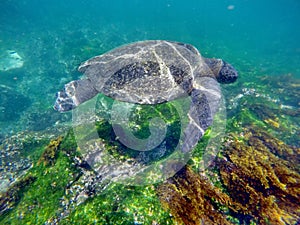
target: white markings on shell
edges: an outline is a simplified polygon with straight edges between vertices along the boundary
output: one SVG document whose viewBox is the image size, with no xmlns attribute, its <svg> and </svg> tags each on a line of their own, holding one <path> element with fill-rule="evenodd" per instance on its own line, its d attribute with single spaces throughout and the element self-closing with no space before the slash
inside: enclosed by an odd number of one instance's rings
<svg viewBox="0 0 300 225">
<path fill-rule="evenodd" d="M 175 45 L 167 42 L 164 42 L 168 45 L 171 46 L 178 55 L 179 56 L 186 62 L 190 69 L 190 73 L 194 81 L 194 70 L 192 66 L 188 60 L 177 50 L 178 49 L 173 46 Z"/>
<path fill-rule="evenodd" d="M 215 95 L 214 99 L 220 97 L 219 89 L 213 90 L 205 84 L 201 82 L 203 76 L 213 77 L 212 72 L 206 64 L 199 53 L 197 54 L 185 46 L 179 43 L 164 41 L 146 41 L 131 44 L 115 49 L 100 56 L 97 56 L 85 62 L 79 67 L 79 71 L 84 72 L 90 79 L 95 86 L 96 90 L 118 100 L 142 104 L 155 104 L 167 101 L 170 101 L 188 94 L 187 91 L 190 91 L 189 87 L 184 90 L 181 84 L 185 85 L 190 83 L 190 86 Z M 120 72 L 120 78 L 124 83 L 120 85 L 114 85 L 118 80 L 112 80 L 111 86 L 104 86 L 110 79 L 118 79 L 117 72 Z M 177 74 L 174 74 L 172 67 L 182 70 L 181 83 L 176 82 Z M 144 75 L 138 76 L 135 78 L 127 80 L 126 76 L 131 76 L 130 73 L 140 74 L 138 70 L 134 71 L 136 65 Z M 146 66 L 155 66 L 154 63 L 158 66 L 160 70 L 148 70 Z M 129 69 L 127 74 L 126 69 L 127 65 Z M 124 72 L 120 71 L 124 68 Z M 111 77 L 115 75 L 115 78 Z"/>
</svg>

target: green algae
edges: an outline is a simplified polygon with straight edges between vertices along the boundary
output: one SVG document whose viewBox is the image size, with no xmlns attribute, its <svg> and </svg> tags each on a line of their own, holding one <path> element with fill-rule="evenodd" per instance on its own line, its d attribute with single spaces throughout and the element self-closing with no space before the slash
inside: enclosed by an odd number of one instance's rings
<svg viewBox="0 0 300 225">
<path fill-rule="evenodd" d="M 241 132 L 244 127 L 252 126 L 256 126 L 267 131 L 276 137 L 284 139 L 288 143 L 293 145 L 300 146 L 299 138 L 299 126 L 300 122 L 299 103 L 299 80 L 289 74 L 277 77 L 263 76 L 257 76 L 246 82 L 242 84 L 241 89 L 236 88 L 233 93 L 225 93 L 231 96 L 227 110 L 228 116 L 227 131 L 232 131 Z"/>
<path fill-rule="evenodd" d="M 140 187 L 126 186 L 119 184 L 112 184 L 105 192 L 100 194 L 78 206 L 70 215 L 70 216 L 61 221 L 61 224 L 73 224 L 77 223 L 84 224 L 152 224 L 155 222 L 161 224 L 173 224 L 168 213 L 162 210 L 159 200 L 158 200 L 154 186 L 144 186 Z"/>
<path fill-rule="evenodd" d="M 1 217 L 1 222 L 5 224 L 7 223 L 12 224 L 34 223 L 39 224 L 44 223 L 50 216 L 54 216 L 56 212 L 56 209 L 60 207 L 59 202 L 59 198 L 63 196 L 64 192 L 64 187 L 74 178 L 72 177 L 73 171 L 67 172 L 72 167 L 69 159 L 60 152 L 58 158 L 55 164 L 51 167 L 47 167 L 42 164 L 34 166 L 28 173 L 26 176 L 34 177 L 36 178 L 35 182 L 30 185 L 27 190 L 23 192 L 23 196 L 20 201 L 18 205 L 11 211 L 3 217 Z"/>
<path fill-rule="evenodd" d="M 0 215 L 0 222 L 4 224 L 18 224 L 33 223 L 40 224 L 45 222 L 51 215 L 54 216 L 59 205 L 59 198 L 63 196 L 65 187 L 66 187 L 68 182 L 72 181 L 78 172 L 76 168 L 71 163 L 70 159 L 62 150 L 62 148 L 72 151 L 73 144 L 72 135 L 68 133 L 61 143 L 62 138 L 51 140 L 49 144 L 45 144 L 47 140 L 40 140 L 38 146 L 35 140 L 29 138 L 25 139 L 24 144 L 27 150 L 25 154 L 33 160 L 33 166 L 28 172 L 6 191 L 7 192 L 3 195 L 7 197 L 1 203 L 1 205 L 10 203 L 12 207 L 2 215 Z M 54 151 L 50 151 L 52 153 L 56 153 L 49 158 L 48 159 L 49 153 L 49 149 Z M 58 139 L 61 145 L 53 145 Z M 15 193 L 11 197 L 9 193 Z M 47 159 L 51 161 L 43 161 Z M 56 146 L 55 149 L 51 147 Z"/>
<path fill-rule="evenodd" d="M 151 120 L 160 118 L 162 123 L 158 125 L 161 130 L 166 129 L 165 138 L 164 140 L 167 150 L 166 154 L 164 154 L 163 158 L 167 157 L 177 147 L 180 137 L 182 127 L 188 122 L 182 114 L 186 115 L 188 111 L 188 107 L 184 99 L 180 99 L 165 103 L 156 105 L 140 105 L 124 103 L 123 104 L 110 98 L 100 94 L 97 99 L 95 112 L 100 119 L 101 119 L 95 122 L 98 137 L 104 139 L 107 145 L 112 147 L 111 150 L 115 152 L 114 156 L 118 157 L 118 155 L 129 158 L 137 158 L 141 151 L 137 151 L 132 149 L 122 142 L 116 134 L 115 135 L 116 128 L 122 133 L 129 145 L 133 145 L 139 150 L 138 142 L 135 142 L 131 137 L 137 138 L 142 142 L 151 138 Z M 127 120 L 125 123 L 123 117 L 112 120 L 110 115 L 114 109 L 114 104 L 120 104 L 120 107 L 131 107 Z M 80 134 L 79 139 L 87 141 L 95 136 L 94 132 L 90 130 L 85 131 L 84 125 L 81 127 L 76 127 L 76 134 Z M 155 156 L 157 151 L 159 151 L 160 143 L 155 143 L 157 147 L 150 151 L 144 151 L 145 157 L 149 158 L 149 161 L 144 163 L 150 163 L 158 159 Z M 121 124 L 117 124 L 113 121 L 121 121 Z M 140 146 L 141 150 L 144 147 Z M 82 133 L 84 136 L 80 137 Z"/>
<path fill-rule="evenodd" d="M 57 146 L 55 161 L 51 157 L 51 163 L 36 163 L 29 171 L 24 179 L 27 180 L 31 177 L 34 177 L 34 182 L 24 184 L 23 180 L 19 181 L 17 186 L 27 186 L 18 190 L 17 201 L 13 198 L 6 198 L 14 202 L 10 210 L 1 215 L 0 222 L 4 224 L 14 224 L 33 223 L 40 224 L 51 221 L 57 216 L 57 210 L 61 208 L 60 201 L 64 196 L 66 187 L 72 183 L 80 173 L 78 169 L 72 161 L 72 157 L 79 156 L 73 132 L 71 130 L 60 142 Z M 96 221 L 107 224 L 132 224 L 136 221 L 148 224 L 157 221 L 167 224 L 171 224 L 169 214 L 161 210 L 160 204 L 153 186 L 132 187 L 119 184 L 113 184 L 104 192 L 90 198 L 85 202 L 81 204 L 66 218 L 61 222 L 62 224 L 79 223 L 84 223 L 89 224 Z M 56 140 L 54 139 L 44 148 L 44 152 L 40 155 L 42 156 L 46 153 Z M 11 193 L 15 188 L 12 186 L 8 193 Z M 148 212 L 147 216 L 142 212 Z"/>
</svg>

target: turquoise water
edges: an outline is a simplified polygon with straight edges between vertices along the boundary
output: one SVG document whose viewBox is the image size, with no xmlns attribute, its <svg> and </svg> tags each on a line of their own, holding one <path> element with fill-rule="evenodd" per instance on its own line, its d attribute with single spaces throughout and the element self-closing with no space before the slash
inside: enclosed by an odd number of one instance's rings
<svg viewBox="0 0 300 225">
<path fill-rule="evenodd" d="M 0 0 L 0 170 L 0 178 L 6 178 L 0 185 L 1 191 L 18 178 L 24 171 L 32 166 L 31 162 L 34 158 L 23 159 L 19 152 L 24 153 L 24 158 L 32 154 L 30 145 L 39 151 L 44 151 L 44 147 L 40 149 L 35 146 L 45 145 L 60 134 L 65 135 L 72 125 L 72 113 L 58 113 L 53 108 L 56 93 L 68 82 L 80 78 L 81 74 L 77 70 L 80 63 L 96 55 L 100 55 L 111 49 L 130 42 L 153 39 L 162 39 L 190 43 L 197 47 L 203 56 L 221 58 L 229 62 L 238 70 L 240 77 L 236 83 L 223 87 L 227 108 L 227 120 L 229 129 L 240 128 L 245 124 L 251 127 L 256 125 L 290 145 L 299 146 L 299 125 L 300 33 L 300 0 L 188 0 L 184 1 L 172 0 L 154 0 L 150 1 L 134 0 L 128 1 L 74 0 L 70 1 L 54 0 Z M 49 186 L 47 182 L 51 182 L 52 189 L 57 185 L 49 177 L 44 179 L 49 167 L 45 167 L 45 172 L 38 181 L 38 187 L 44 185 L 48 195 Z M 68 160 L 59 170 L 62 178 L 71 167 Z M 145 211 L 133 207 L 129 213 L 142 215 Z M 103 127 L 103 138 L 110 131 L 102 123 Z M 113 202 L 114 198 L 120 198 L 114 192 L 108 200 Z M 298 162 L 296 158 L 287 157 L 291 164 Z M 100 198 L 94 204 L 106 208 L 106 204 L 97 204 Z M 49 195 L 49 202 L 58 197 Z M 18 222 L 22 216 L 16 210 Z M 49 219 L 45 212 L 41 219 Z M 29 207 L 25 205 L 26 212 L 30 214 Z M 67 184 L 63 183 L 60 187 L 65 188 Z M 33 192 L 40 194 L 34 187 Z M 162 213 L 160 206 L 157 214 Z M 85 214 L 89 211 L 80 209 Z"/>
<path fill-rule="evenodd" d="M 63 84 L 80 76 L 76 69 L 81 62 L 95 55 L 99 55 L 117 46 L 138 40 L 155 39 L 163 39 L 180 41 L 190 43 L 196 46 L 204 56 L 222 58 L 233 64 L 239 71 L 242 78 L 249 78 L 254 75 L 281 75 L 289 73 L 296 77 L 300 78 L 300 28 L 300 4 L 298 0 L 276 1 L 249 1 L 245 0 L 211 1 L 129 1 L 57 1 L 40 1 L 34 0 L 24 1 L 3 0 L 0 4 L 1 9 L 0 20 L 0 51 L 15 50 L 24 62 L 22 67 L 4 71 L 0 71 L 0 84 L 5 86 L 6 90 L 1 93 L 1 111 L 0 121 L 2 133 L 26 129 L 40 130 L 52 125 L 59 120 L 69 120 L 68 115 L 57 115 L 52 109 L 55 93 Z"/>
</svg>

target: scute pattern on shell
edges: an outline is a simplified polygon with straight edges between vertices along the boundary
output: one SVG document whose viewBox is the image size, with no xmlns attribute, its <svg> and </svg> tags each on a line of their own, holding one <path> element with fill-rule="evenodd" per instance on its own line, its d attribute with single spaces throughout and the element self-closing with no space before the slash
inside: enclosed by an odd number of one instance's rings
<svg viewBox="0 0 300 225">
<path fill-rule="evenodd" d="M 83 72 L 92 82 L 97 90 L 102 93 L 115 99 L 128 102 L 144 104 L 156 104 L 172 100 L 190 93 L 191 89 L 193 88 L 194 74 L 202 74 L 213 77 L 213 75 L 209 68 L 204 64 L 199 52 L 191 45 L 181 43 L 164 41 L 143 41 L 123 46 L 106 53 L 103 55 L 95 57 L 85 62 L 79 67 L 79 71 Z"/>
</svg>

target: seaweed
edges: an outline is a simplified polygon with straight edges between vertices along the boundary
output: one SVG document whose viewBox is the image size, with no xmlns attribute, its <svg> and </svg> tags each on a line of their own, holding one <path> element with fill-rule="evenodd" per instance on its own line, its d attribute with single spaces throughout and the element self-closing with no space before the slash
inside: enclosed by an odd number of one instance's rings
<svg viewBox="0 0 300 225">
<path fill-rule="evenodd" d="M 238 135 L 230 134 L 224 144 L 224 148 L 216 159 L 214 171 L 219 173 L 219 179 L 215 182 L 222 187 L 220 189 L 214 184 L 204 175 L 196 173 L 187 165 L 173 177 L 157 187 L 157 192 L 163 207 L 170 212 L 177 223 L 182 224 L 255 224 L 296 224 L 297 220 L 300 216 L 300 190 L 299 157 L 300 149 L 286 144 L 268 133 L 256 127 L 250 127 Z"/>
<path fill-rule="evenodd" d="M 218 188 L 214 187 L 212 183 L 205 177 L 193 172 L 189 166 L 185 166 L 173 177 L 168 179 L 166 183 L 160 184 L 157 188 L 157 193 L 164 208 L 170 211 L 175 220 L 180 224 L 192 225 L 205 224 L 232 224 L 226 217 L 225 213 L 227 206 L 232 205 L 233 203 L 228 195 L 224 193 Z M 223 206 L 224 212 L 222 209 Z"/>
<path fill-rule="evenodd" d="M 300 170 L 299 164 L 300 160 L 300 151 L 298 147 L 288 145 L 279 139 L 274 137 L 265 131 L 260 129 L 253 128 L 249 128 L 247 133 L 251 133 L 251 135 L 248 139 L 248 144 L 259 149 L 263 147 L 267 148 L 270 152 L 276 156 L 281 157 L 279 158 L 284 159 L 280 161 L 285 164 L 289 169 L 296 170 L 299 174 Z"/>
<path fill-rule="evenodd" d="M 58 149 L 59 151 L 59 146 L 61 143 L 63 139 L 62 135 L 61 137 L 60 135 L 57 139 L 53 140 L 51 140 L 49 144 L 46 147 L 38 162 L 38 164 L 42 163 L 46 166 L 47 165 L 54 165 L 57 157 Z"/>
<path fill-rule="evenodd" d="M 216 165 L 220 172 L 221 179 L 232 200 L 242 205 L 238 212 L 240 214 L 248 215 L 252 217 L 260 224 L 296 224 L 297 220 L 300 216 L 300 209 L 299 205 L 300 199 L 300 176 L 298 172 L 299 158 L 300 149 L 288 145 L 257 128 L 252 128 L 244 131 L 240 136 L 244 136 L 244 140 L 233 138 L 228 140 L 222 153 L 223 157 L 217 159 Z M 245 222 L 240 217 L 240 223 Z"/>
</svg>

